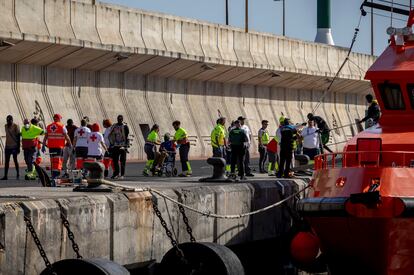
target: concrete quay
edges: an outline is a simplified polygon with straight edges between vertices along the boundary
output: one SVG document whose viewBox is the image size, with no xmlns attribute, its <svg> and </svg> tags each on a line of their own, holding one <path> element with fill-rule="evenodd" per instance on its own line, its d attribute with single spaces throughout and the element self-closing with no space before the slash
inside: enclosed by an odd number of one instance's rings
<svg viewBox="0 0 414 275">
<path fill-rule="evenodd" d="M 146 131 L 153 123 L 159 123 L 162 133 L 173 132 L 171 121 L 178 119 L 189 132 L 192 145 L 190 157 L 199 158 L 211 155 L 210 132 L 218 116 L 222 115 L 231 120 L 241 115 L 246 116 L 255 138 L 262 119 L 270 120 L 270 132 L 276 131 L 279 116 L 283 114 L 296 122 L 303 122 L 315 106 L 344 59 L 348 49 L 256 32 L 246 33 L 241 29 L 180 17 L 105 4 L 97 1 L 51 0 L 1 0 L 0 5 L 0 39 L 12 43 L 9 47 L 0 47 L 0 119 L 8 114 L 13 114 L 18 122 L 35 114 L 41 117 L 44 124 L 49 123 L 54 112 L 62 113 L 64 119 L 73 118 L 76 124 L 86 114 L 94 121 L 101 122 L 103 118 L 113 118 L 123 113 L 135 138 L 128 159 L 143 160 L 145 156 L 143 148 Z M 375 56 L 353 53 L 330 91 L 325 97 L 317 113 L 325 118 L 331 127 L 347 125 L 364 116 L 365 106 L 364 94 L 372 92 L 370 84 L 363 79 L 366 70 L 375 60 Z M 357 130 L 353 125 L 336 130 L 332 135 L 331 148 L 340 150 L 346 140 Z M 2 160 L 4 146 L 4 129 L 0 126 L 0 164 Z M 252 147 L 253 154 L 257 145 L 255 140 Z"/>
<path fill-rule="evenodd" d="M 24 214 L 30 218 L 49 259 L 52 263 L 58 260 L 75 257 L 65 229 L 61 224 L 59 203 L 63 208 L 80 249 L 80 253 L 84 258 L 101 257 L 126 265 L 153 260 L 160 261 L 165 253 L 171 248 L 171 244 L 152 208 L 151 194 L 147 192 L 131 193 L 84 193 L 72 192 L 71 188 L 14 187 L 16 188 L 0 188 L 0 274 L 39 274 L 45 267 L 31 236 L 27 230 L 23 218 Z M 203 185 L 194 179 L 172 179 L 148 182 L 119 182 L 133 186 L 150 186 L 188 205 L 204 211 L 221 214 L 238 214 L 262 208 L 280 200 L 305 186 L 305 181 L 300 179 L 292 180 L 279 180 L 260 177 L 241 183 Z M 213 242 L 225 245 L 233 245 L 281 237 L 291 229 L 291 216 L 285 205 L 250 217 L 233 220 L 225 220 L 206 217 L 186 210 L 186 214 L 196 240 L 204 242 Z M 169 227 L 173 231 L 179 242 L 189 242 L 189 237 L 177 206 L 157 196 L 159 208 Z"/>
</svg>

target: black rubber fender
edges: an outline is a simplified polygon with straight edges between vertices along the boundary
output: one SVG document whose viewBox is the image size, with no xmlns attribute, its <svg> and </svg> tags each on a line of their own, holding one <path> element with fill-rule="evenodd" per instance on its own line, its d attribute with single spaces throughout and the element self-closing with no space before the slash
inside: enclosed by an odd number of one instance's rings
<svg viewBox="0 0 414 275">
<path fill-rule="evenodd" d="M 119 264 L 114 262 L 107 259 L 99 258 L 94 258 L 92 259 L 66 259 L 58 261 L 52 264 L 53 270 L 59 275 L 87 274 L 90 275 L 129 275 L 130 273 L 126 268 Z M 50 270 L 46 269 L 42 271 L 41 275 L 50 275 L 49 271 Z"/>
</svg>

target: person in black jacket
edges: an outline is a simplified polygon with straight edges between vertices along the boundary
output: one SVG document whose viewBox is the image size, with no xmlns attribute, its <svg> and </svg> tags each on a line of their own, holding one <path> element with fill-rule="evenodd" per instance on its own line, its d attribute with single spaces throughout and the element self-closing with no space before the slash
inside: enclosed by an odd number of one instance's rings
<svg viewBox="0 0 414 275">
<path fill-rule="evenodd" d="M 318 129 L 318 131 L 320 134 L 320 148 L 322 153 L 323 153 L 323 149 L 325 149 L 331 153 L 332 153 L 332 150 L 326 145 L 329 141 L 330 135 L 330 130 L 327 124 L 327 123 L 322 117 L 313 115 L 314 114 L 310 113 L 307 116 L 308 120 L 310 120 L 314 121 Z"/>
<path fill-rule="evenodd" d="M 364 122 L 371 118 L 373 120 L 373 124 L 377 124 L 380 117 L 380 108 L 377 101 L 378 100 L 374 100 L 372 95 L 371 94 L 367 94 L 365 97 L 367 101 L 370 105 L 368 108 L 368 111 L 366 116 L 358 122 L 360 123 Z"/>
<path fill-rule="evenodd" d="M 234 126 L 235 126 L 229 133 L 229 141 L 231 148 L 231 172 L 230 177 L 235 178 L 235 168 L 237 164 L 238 170 L 238 174 L 241 180 L 245 180 L 244 169 L 244 158 L 247 146 L 248 138 L 245 132 L 241 127 L 241 124 L 239 120 L 236 120 Z"/>
<path fill-rule="evenodd" d="M 281 129 L 280 155 L 280 161 L 279 170 L 277 174 L 278 179 L 279 178 L 283 177 L 287 178 L 291 177 L 290 172 L 290 168 L 291 164 L 296 141 L 297 139 L 297 131 L 295 127 L 291 123 L 289 118 L 285 118 L 284 125 Z"/>
</svg>

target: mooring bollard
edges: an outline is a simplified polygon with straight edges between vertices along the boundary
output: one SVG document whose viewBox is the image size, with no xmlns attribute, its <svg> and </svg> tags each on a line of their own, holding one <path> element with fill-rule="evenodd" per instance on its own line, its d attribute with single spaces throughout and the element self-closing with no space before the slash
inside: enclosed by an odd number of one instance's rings
<svg viewBox="0 0 414 275">
<path fill-rule="evenodd" d="M 88 175 L 87 179 L 88 185 L 86 186 L 76 186 L 73 190 L 73 191 L 78 192 L 112 192 L 112 189 L 111 189 L 107 187 L 103 187 L 100 181 L 105 179 L 104 178 L 104 172 L 105 168 L 103 164 L 100 162 L 84 162 L 83 167 L 88 171 Z"/>
<path fill-rule="evenodd" d="M 226 162 L 224 158 L 217 157 L 213 157 L 208 159 L 207 158 L 207 163 L 213 166 L 213 176 L 211 177 L 206 178 L 202 178 L 198 181 L 203 182 L 231 182 L 231 180 L 225 177 L 225 168 Z"/>
</svg>

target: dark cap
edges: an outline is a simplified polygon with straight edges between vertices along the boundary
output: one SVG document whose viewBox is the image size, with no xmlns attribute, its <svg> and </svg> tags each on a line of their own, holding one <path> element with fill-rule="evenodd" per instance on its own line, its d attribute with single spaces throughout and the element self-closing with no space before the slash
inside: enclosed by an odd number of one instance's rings
<svg viewBox="0 0 414 275">
<path fill-rule="evenodd" d="M 239 116 L 237 120 L 242 121 L 240 120 L 245 120 L 246 118 L 242 116 Z"/>
<path fill-rule="evenodd" d="M 236 120 L 235 119 L 234 124 L 240 124 L 240 120 Z"/>
</svg>

